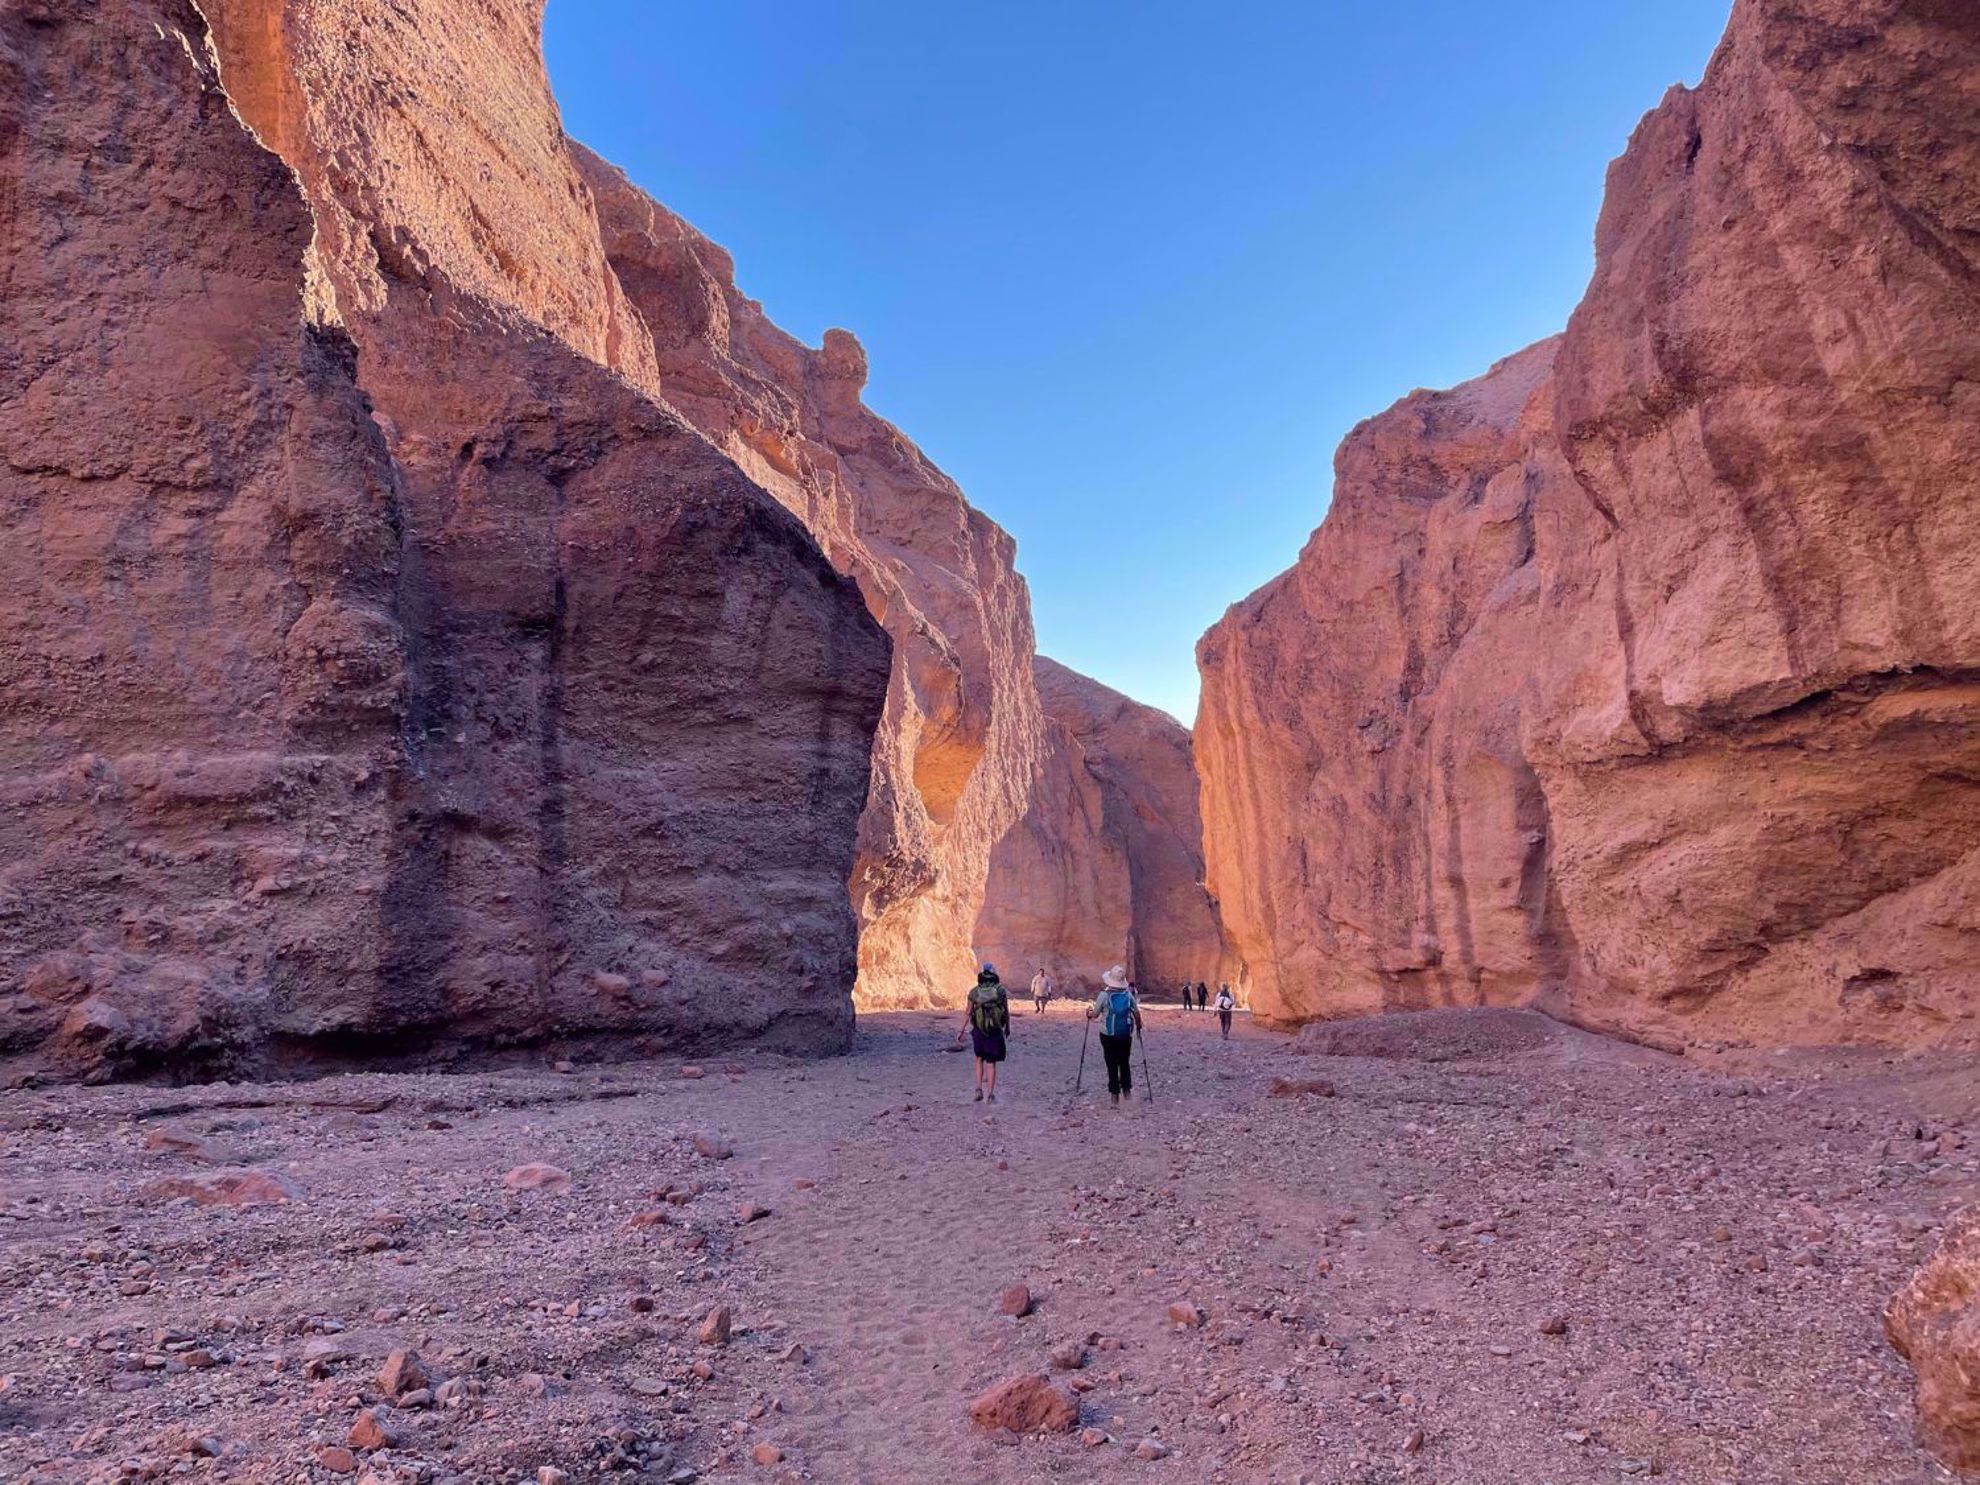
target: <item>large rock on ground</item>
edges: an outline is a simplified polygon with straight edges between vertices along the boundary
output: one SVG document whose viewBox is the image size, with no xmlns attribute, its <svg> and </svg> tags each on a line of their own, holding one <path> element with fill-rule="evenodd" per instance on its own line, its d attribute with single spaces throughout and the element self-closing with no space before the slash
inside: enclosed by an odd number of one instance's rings
<svg viewBox="0 0 1980 1485">
<path fill-rule="evenodd" d="M 178 0 L 41 0 L 0 14 L 0 209 L 15 253 L 0 319 L 0 434 L 11 628 L 0 711 L 1 866 L 0 1037 L 76 1073 L 195 1072 L 326 1054 L 385 1055 L 564 1036 L 654 1036 L 671 1045 L 760 1035 L 808 1051 L 847 1044 L 856 929 L 844 892 L 888 670 L 888 640 L 798 523 L 672 411 L 605 367 L 618 302 L 607 288 L 566 295 L 541 279 L 567 245 L 554 217 L 562 136 L 545 94 L 458 72 L 459 47 L 533 60 L 502 29 L 448 37 L 438 82 L 395 29 L 330 6 L 222 3 L 217 74 L 199 11 Z M 507 224 L 467 255 L 454 231 L 501 159 L 524 160 L 545 221 Z M 455 149 L 406 145 L 406 115 L 474 104 Z M 244 129 L 221 83 L 239 75 L 241 116 L 290 155 L 291 171 Z"/>
<path fill-rule="evenodd" d="M 1970 946 L 1980 919 L 1980 420 L 1980 113 L 1980 33 L 1967 9 L 1927 0 L 1743 0 L 1699 89 L 1677 89 L 1645 121 L 1611 174 L 1592 286 L 1566 332 L 1453 393 L 1418 393 L 1353 434 L 1341 450 L 1334 508 L 1292 571 L 1234 609 L 1203 641 L 1204 705 L 1198 732 L 1209 878 L 1260 1009 L 1284 1019 L 1452 1004 L 1526 1004 L 1655 1039 L 1918 1044 L 1980 1041 L 1980 992 Z"/>
<path fill-rule="evenodd" d="M 1892 1345 L 1911 1363 L 1916 1374 L 1920 1441 L 1947 1466 L 1980 1477 L 1980 1208 L 1969 1210 L 1954 1221 L 1937 1253 L 1893 1299 L 1886 1313 L 1886 1330 Z"/>
<path fill-rule="evenodd" d="M 985 909 L 977 924 L 976 942 L 1018 991 L 1039 967 L 1050 969 L 1063 989 L 1095 988 L 1106 967 L 1123 962 L 1144 988 L 1169 989 L 1186 982 L 1216 983 L 1229 977 L 1217 909 L 1204 887 L 1198 790 L 1188 731 L 1166 713 L 1140 704 L 1041 656 L 1034 667 L 1046 724 L 1028 813 L 994 851 Z"/>
<path fill-rule="evenodd" d="M 974 981 L 972 934 L 985 898 L 992 849 L 1027 808 L 1041 725 L 1031 668 L 1033 641 L 1027 589 L 1014 570 L 1015 544 L 897 429 L 862 405 L 866 357 L 852 334 L 833 329 L 815 351 L 784 332 L 738 291 L 729 255 L 581 146 L 571 146 L 598 207 L 609 260 L 652 334 L 660 386 L 671 404 L 804 522 L 840 571 L 852 576 L 895 642 L 893 674 L 851 888 L 861 924 L 859 1002 L 874 1007 L 956 1003 Z"/>
</svg>

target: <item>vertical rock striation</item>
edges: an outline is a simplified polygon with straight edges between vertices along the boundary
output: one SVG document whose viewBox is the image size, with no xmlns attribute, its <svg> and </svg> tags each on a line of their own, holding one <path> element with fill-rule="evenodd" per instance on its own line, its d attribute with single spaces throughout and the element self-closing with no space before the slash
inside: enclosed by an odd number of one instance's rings
<svg viewBox="0 0 1980 1485">
<path fill-rule="evenodd" d="M 1537 1003 L 1576 1018 L 1658 1038 L 1916 1044 L 1980 1040 L 1973 948 L 1980 917 L 1980 513 L 1973 491 L 1980 411 L 1980 33 L 1965 10 L 1925 0 L 1743 0 L 1700 88 L 1671 92 L 1611 171 L 1593 283 L 1565 333 L 1452 393 L 1418 393 L 1352 434 L 1338 457 L 1336 504 L 1292 571 L 1232 610 L 1200 646 L 1206 696 L 1198 730 L 1210 881 L 1261 1008 L 1284 1019 L 1426 1005 Z"/>
<path fill-rule="evenodd" d="M 388 1056 L 557 1038 L 646 1036 L 665 1046 L 758 1037 L 812 1051 L 846 1044 L 857 930 L 844 893 L 888 671 L 888 640 L 798 523 L 640 383 L 637 324 L 597 250 L 595 283 L 558 283 L 589 217 L 541 83 L 530 8 L 479 7 L 476 25 L 403 36 L 420 9 L 216 3 L 217 69 L 201 13 L 180 0 L 36 0 L 0 15 L 0 211 L 13 243 L 0 310 L 0 503 L 13 603 L 0 726 L 7 866 L 0 868 L 0 1046 L 82 1076 L 206 1072 L 330 1055 Z"/>
<path fill-rule="evenodd" d="M 1142 986 L 1161 989 L 1230 977 L 1216 906 L 1204 888 L 1198 791 L 1188 732 L 1175 720 L 1040 656 L 1035 667 L 1046 727 L 1028 813 L 994 851 L 985 910 L 976 927 L 977 945 L 1019 986 L 1040 966 L 1050 969 L 1063 988 L 1097 987 L 1099 975 L 1111 964 L 1124 963 Z"/>
</svg>

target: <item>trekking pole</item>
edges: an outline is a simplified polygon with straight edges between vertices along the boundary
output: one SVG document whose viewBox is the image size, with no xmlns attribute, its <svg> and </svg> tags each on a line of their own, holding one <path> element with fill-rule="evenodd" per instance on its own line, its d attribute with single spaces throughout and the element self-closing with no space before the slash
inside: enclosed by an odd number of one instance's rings
<svg viewBox="0 0 1980 1485">
<path fill-rule="evenodd" d="M 1073 1093 L 1076 1098 L 1080 1091 L 1083 1080 L 1083 1068 L 1087 1045 L 1091 1030 L 1092 1022 L 1090 1018 L 1085 1022 L 1085 1029 L 1083 1033 L 1080 1058 Z"/>
<path fill-rule="evenodd" d="M 1149 1074 L 1146 1047 L 1145 1028 L 1137 1027 L 1137 1036 L 1142 1054 L 1143 1072 L 1144 1100 L 1148 1102 L 1153 1102 L 1152 1085 L 1152 1079 Z"/>
</svg>

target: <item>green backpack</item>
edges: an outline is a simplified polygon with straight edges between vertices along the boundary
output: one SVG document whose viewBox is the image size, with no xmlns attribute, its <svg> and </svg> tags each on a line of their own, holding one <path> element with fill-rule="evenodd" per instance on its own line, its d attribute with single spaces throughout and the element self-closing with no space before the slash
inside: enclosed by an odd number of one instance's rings
<svg viewBox="0 0 1980 1485">
<path fill-rule="evenodd" d="M 969 992 L 970 1022 L 973 1029 L 985 1032 L 1001 1032 L 1008 1023 L 1007 999 L 1002 984 L 995 982 L 980 982 Z"/>
</svg>

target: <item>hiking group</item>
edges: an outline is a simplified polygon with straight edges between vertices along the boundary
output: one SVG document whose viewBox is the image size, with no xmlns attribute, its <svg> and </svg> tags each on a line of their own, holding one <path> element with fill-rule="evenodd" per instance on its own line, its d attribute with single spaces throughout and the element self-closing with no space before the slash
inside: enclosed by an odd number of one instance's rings
<svg viewBox="0 0 1980 1485">
<path fill-rule="evenodd" d="M 1100 1022 L 1100 1042 L 1111 1102 L 1117 1105 L 1133 1090 L 1132 1051 L 1144 1027 L 1139 996 L 1122 965 L 1115 965 L 1103 975 L 1101 989 L 1084 1013 L 1090 1033 L 1094 1022 Z M 985 962 L 966 999 L 963 1022 L 955 1037 L 958 1047 L 968 1038 L 974 1055 L 974 1101 L 995 1102 L 998 1068 L 1007 1056 L 1011 1028 L 1009 998 L 994 965 Z M 1042 1014 L 1058 988 L 1050 973 L 1041 967 L 1028 986 L 1036 1015 Z M 1235 1001 L 1228 983 L 1220 987 L 1215 1000 L 1223 1039 L 1229 1040 Z M 1181 990 L 1185 1009 L 1207 1009 L 1208 987 L 1200 983 Z M 1082 1083 L 1086 1043 L 1082 1038 L 1080 1063 L 1074 1086 L 1075 1095 Z"/>
</svg>

